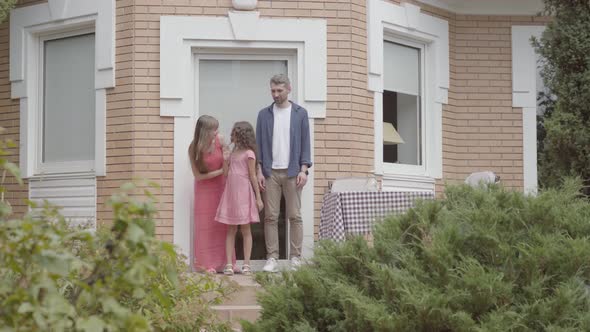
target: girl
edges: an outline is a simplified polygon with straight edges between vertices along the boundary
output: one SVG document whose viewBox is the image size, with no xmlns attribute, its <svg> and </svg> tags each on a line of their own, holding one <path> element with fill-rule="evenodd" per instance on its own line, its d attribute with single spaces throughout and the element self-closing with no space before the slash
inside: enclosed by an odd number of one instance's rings
<svg viewBox="0 0 590 332">
<path fill-rule="evenodd" d="M 242 274 L 251 274 L 250 259 L 252 247 L 252 237 L 250 223 L 259 222 L 259 213 L 263 206 L 255 170 L 256 164 L 256 142 L 254 130 L 248 122 L 237 122 L 232 129 L 231 138 L 234 148 L 229 159 L 229 173 L 215 220 L 229 226 L 226 238 L 226 265 L 223 272 L 228 275 L 233 274 L 231 257 L 235 249 L 235 241 L 238 225 L 240 225 L 243 239 L 244 251 L 244 263 L 242 267 Z"/>
<path fill-rule="evenodd" d="M 211 273 L 222 272 L 226 260 L 225 253 L 225 239 L 227 231 L 227 226 L 214 221 L 216 210 L 219 204 L 225 183 L 223 172 L 224 164 L 224 144 L 223 139 L 218 133 L 218 121 L 211 116 L 203 115 L 198 120 L 195 128 L 194 137 L 189 148 L 189 157 L 193 174 L 195 178 L 194 191 L 194 252 L 195 266 L 197 270 Z"/>
</svg>

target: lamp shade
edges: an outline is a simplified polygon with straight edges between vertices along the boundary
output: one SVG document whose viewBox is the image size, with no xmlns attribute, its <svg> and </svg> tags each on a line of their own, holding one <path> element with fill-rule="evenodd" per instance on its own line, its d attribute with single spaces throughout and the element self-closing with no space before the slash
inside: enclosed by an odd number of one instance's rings
<svg viewBox="0 0 590 332">
<path fill-rule="evenodd" d="M 383 125 L 383 144 L 388 145 L 392 145 L 404 143 L 404 141 L 394 127 L 392 123 L 384 122 Z"/>
</svg>

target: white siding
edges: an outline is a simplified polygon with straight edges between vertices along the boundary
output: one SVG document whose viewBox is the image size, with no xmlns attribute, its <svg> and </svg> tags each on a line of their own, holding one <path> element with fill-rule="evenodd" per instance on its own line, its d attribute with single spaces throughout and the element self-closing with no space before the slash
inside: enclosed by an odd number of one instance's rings
<svg viewBox="0 0 590 332">
<path fill-rule="evenodd" d="M 68 220 L 74 223 L 87 223 L 94 228 L 96 224 L 96 179 L 93 175 L 92 177 L 38 177 L 30 179 L 29 184 L 29 199 L 38 205 L 32 212 L 38 212 L 43 205 L 45 200 L 54 205 L 58 206 L 62 215 Z"/>
</svg>

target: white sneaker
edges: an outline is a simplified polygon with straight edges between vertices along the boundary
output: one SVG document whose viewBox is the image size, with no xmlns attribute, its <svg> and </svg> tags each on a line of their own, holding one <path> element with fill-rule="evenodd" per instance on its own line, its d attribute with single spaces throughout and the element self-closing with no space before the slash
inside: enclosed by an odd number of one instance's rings
<svg viewBox="0 0 590 332">
<path fill-rule="evenodd" d="M 290 266 L 291 270 L 295 271 L 296 270 L 300 267 L 302 263 L 300 258 L 298 257 L 292 257 L 290 260 Z"/>
<path fill-rule="evenodd" d="M 274 258 L 269 258 L 266 262 L 263 268 L 263 271 L 268 272 L 278 272 L 277 265 L 278 267 L 278 263 L 276 259 Z"/>
</svg>

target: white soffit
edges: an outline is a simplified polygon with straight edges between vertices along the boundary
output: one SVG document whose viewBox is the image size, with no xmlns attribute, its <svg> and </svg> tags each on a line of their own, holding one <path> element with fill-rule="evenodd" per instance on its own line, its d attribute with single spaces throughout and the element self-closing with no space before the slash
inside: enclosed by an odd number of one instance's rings
<svg viewBox="0 0 590 332">
<path fill-rule="evenodd" d="M 419 2 L 449 11 L 453 13 L 469 15 L 537 15 L 543 8 L 543 4 L 542 0 L 418 0 Z"/>
</svg>

